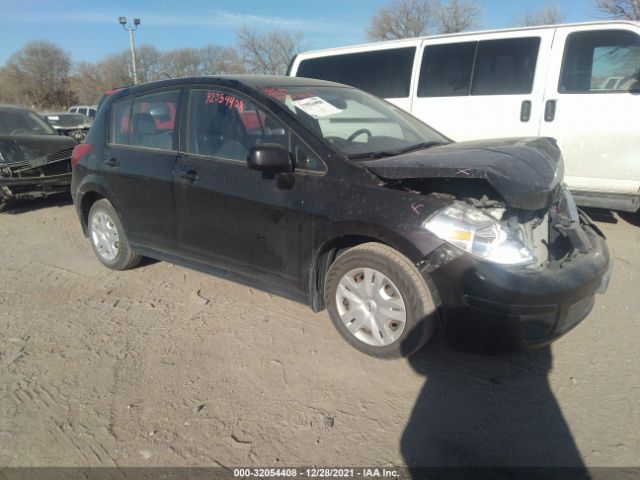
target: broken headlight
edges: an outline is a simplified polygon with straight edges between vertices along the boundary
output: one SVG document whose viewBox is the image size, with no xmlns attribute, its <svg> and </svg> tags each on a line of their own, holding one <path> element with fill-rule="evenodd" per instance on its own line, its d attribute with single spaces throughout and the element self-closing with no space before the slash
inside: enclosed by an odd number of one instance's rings
<svg viewBox="0 0 640 480">
<path fill-rule="evenodd" d="M 461 202 L 457 202 L 440 210 L 424 223 L 423 227 L 445 241 L 483 260 L 506 265 L 527 265 L 535 262 L 535 258 L 532 252 L 524 245 L 520 239 L 500 224 L 498 220 L 470 205 Z"/>
</svg>

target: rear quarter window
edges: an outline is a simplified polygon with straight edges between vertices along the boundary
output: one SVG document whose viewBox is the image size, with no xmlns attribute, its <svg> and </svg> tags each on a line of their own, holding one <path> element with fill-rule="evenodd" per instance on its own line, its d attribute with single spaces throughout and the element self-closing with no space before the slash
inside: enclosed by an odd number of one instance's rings
<svg viewBox="0 0 640 480">
<path fill-rule="evenodd" d="M 415 47 L 400 48 L 352 53 L 307 59 L 301 61 L 295 76 L 319 79 L 350 85 L 382 98 L 405 98 L 409 96 L 413 64 L 416 51 Z"/>
</svg>

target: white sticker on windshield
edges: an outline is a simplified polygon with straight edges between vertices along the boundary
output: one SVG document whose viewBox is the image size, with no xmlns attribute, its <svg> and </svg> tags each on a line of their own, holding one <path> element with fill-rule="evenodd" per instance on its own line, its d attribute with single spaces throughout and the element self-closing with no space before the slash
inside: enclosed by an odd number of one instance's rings
<svg viewBox="0 0 640 480">
<path fill-rule="evenodd" d="M 321 98 L 317 96 L 293 101 L 293 104 L 298 108 L 315 118 L 324 117 L 338 113 L 342 111 Z"/>
<path fill-rule="evenodd" d="M 57 116 L 47 116 L 48 120 L 52 120 L 54 121 L 59 120 L 59 117 Z"/>
</svg>

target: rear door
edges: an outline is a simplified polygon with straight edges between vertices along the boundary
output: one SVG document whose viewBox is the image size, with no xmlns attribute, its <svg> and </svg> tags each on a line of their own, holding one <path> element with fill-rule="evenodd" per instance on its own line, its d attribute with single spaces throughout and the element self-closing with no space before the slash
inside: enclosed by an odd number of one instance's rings
<svg viewBox="0 0 640 480">
<path fill-rule="evenodd" d="M 499 36 L 493 34 L 429 39 L 424 41 L 420 54 L 420 69 L 412 113 L 444 134 L 457 141 L 487 138 L 525 136 L 537 136 L 544 94 L 546 65 L 551 51 L 554 29 L 542 29 L 513 32 Z"/>
<path fill-rule="evenodd" d="M 548 79 L 545 103 L 547 114 L 541 124 L 540 135 L 556 137 L 562 150 L 566 166 L 566 182 L 574 192 L 604 193 L 637 196 L 640 185 L 640 31 L 635 25 L 615 24 L 604 30 L 601 25 L 559 28 L 555 40 L 550 73 Z M 581 204 L 590 204 L 584 199 L 578 198 Z"/>
<path fill-rule="evenodd" d="M 170 252 L 175 251 L 177 244 L 177 227 L 173 189 L 173 175 L 177 154 L 177 128 L 176 111 L 179 107 L 181 91 L 176 87 L 133 97 L 128 97 L 114 103 L 111 108 L 110 140 L 103 152 L 102 172 L 111 191 L 111 200 L 122 219 L 126 230 L 132 242 L 142 246 Z"/>
<path fill-rule="evenodd" d="M 176 168 L 175 193 L 181 248 L 185 255 L 194 260 L 298 291 L 302 290 L 300 263 L 302 231 L 302 207 L 305 176 L 299 173 L 274 175 L 248 169 L 247 156 L 252 147 L 264 143 L 278 143 L 290 149 L 290 132 L 274 115 L 259 106 L 249 97 L 230 89 L 207 86 L 190 90 L 188 97 L 187 126 L 184 141 L 184 152 L 180 154 Z"/>
</svg>

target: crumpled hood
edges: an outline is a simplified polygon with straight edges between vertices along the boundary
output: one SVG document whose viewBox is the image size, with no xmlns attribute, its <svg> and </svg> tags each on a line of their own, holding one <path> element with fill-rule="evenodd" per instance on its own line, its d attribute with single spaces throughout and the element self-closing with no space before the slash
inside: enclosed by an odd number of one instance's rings
<svg viewBox="0 0 640 480">
<path fill-rule="evenodd" d="M 391 157 L 362 162 L 366 168 L 380 178 L 391 180 L 426 178 L 485 179 L 504 199 L 509 205 L 515 208 L 532 210 L 546 208 L 551 205 L 557 187 L 564 181 L 564 167 L 562 155 L 554 139 L 543 137 L 528 137 L 473 141 L 454 143 Z"/>
<path fill-rule="evenodd" d="M 21 162 L 40 163 L 46 163 L 49 156 L 53 155 L 64 150 L 72 149 L 77 143 L 70 137 L 54 135 L 0 135 L 0 164 L 8 164 Z"/>
</svg>

